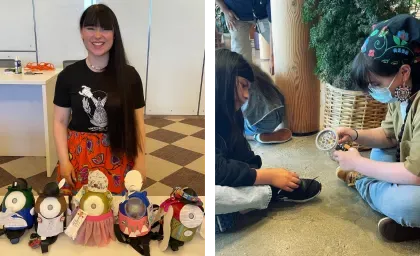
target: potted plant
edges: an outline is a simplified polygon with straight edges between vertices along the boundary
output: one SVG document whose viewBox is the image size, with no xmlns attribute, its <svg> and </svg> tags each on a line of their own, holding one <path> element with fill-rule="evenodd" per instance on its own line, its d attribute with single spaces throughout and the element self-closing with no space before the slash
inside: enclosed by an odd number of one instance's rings
<svg viewBox="0 0 420 256">
<path fill-rule="evenodd" d="M 219 42 L 220 43 L 223 41 L 225 47 L 229 49 L 231 48 L 231 42 L 229 30 L 227 27 L 225 18 L 223 13 L 220 7 L 216 4 L 215 7 L 215 11 L 216 31 L 216 48 L 221 48 L 217 46 Z M 220 42 L 218 41 L 220 38 Z"/>
<path fill-rule="evenodd" d="M 386 114 L 387 105 L 379 103 L 363 92 L 357 86 L 350 82 L 350 73 L 352 61 L 359 51 L 365 39 L 371 32 L 372 25 L 401 13 L 409 13 L 414 2 L 409 0 L 305 0 L 303 7 L 303 21 L 310 24 L 310 47 L 315 50 L 317 63 L 315 72 L 324 85 L 324 94 L 320 97 L 326 97 L 320 101 L 324 102 L 323 119 L 323 128 L 329 127 L 346 126 L 358 129 L 366 129 L 379 127 Z"/>
</svg>

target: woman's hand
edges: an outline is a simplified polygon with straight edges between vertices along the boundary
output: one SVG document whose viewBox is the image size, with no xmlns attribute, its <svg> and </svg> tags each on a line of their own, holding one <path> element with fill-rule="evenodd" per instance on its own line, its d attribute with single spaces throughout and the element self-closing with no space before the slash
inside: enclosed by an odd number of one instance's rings
<svg viewBox="0 0 420 256">
<path fill-rule="evenodd" d="M 257 170 L 257 176 L 255 184 L 267 185 L 268 184 L 286 191 L 291 192 L 295 189 L 299 187 L 300 181 L 299 176 L 295 173 L 282 168 L 271 168 L 269 169 L 261 169 Z"/>
<path fill-rule="evenodd" d="M 76 181 L 76 177 L 74 168 L 70 161 L 66 161 L 68 162 L 60 163 L 60 173 L 63 178 L 65 178 L 67 184 L 74 188 L 75 187 L 74 182 Z"/>
<path fill-rule="evenodd" d="M 356 135 L 356 131 L 351 128 L 347 127 L 340 127 L 335 130 L 337 134 L 339 140 L 338 141 L 339 144 L 350 141 L 354 141 L 355 138 L 356 140 L 357 133 Z"/>
<path fill-rule="evenodd" d="M 223 10 L 225 18 L 226 24 L 229 30 L 236 30 L 235 24 L 236 20 L 240 20 L 239 19 L 236 15 L 232 10 Z"/>
<path fill-rule="evenodd" d="M 347 151 L 335 151 L 333 154 L 334 159 L 339 163 L 341 169 L 347 171 L 351 171 L 355 170 L 357 165 L 359 161 L 362 157 L 357 149 L 353 148 L 351 148 Z"/>
</svg>

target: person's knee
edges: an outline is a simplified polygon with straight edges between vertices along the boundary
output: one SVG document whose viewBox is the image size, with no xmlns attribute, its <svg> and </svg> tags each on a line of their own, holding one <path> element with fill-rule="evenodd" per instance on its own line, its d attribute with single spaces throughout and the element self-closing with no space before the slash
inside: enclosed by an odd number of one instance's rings
<svg viewBox="0 0 420 256">
<path fill-rule="evenodd" d="M 396 158 L 395 153 L 396 153 L 395 148 L 388 149 L 384 149 L 374 148 L 371 151 L 370 158 L 371 160 L 383 162 L 395 162 Z"/>
<path fill-rule="evenodd" d="M 420 186 L 419 188 L 419 192 L 417 192 L 408 196 L 404 196 L 394 201 L 389 201 L 386 208 L 384 213 L 398 223 L 404 226 L 416 227 L 420 227 Z"/>
</svg>

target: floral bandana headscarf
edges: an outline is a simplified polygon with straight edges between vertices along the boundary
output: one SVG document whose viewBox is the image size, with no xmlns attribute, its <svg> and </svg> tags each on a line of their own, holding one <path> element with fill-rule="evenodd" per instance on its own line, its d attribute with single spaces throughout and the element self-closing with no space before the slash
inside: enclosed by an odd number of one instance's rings
<svg viewBox="0 0 420 256">
<path fill-rule="evenodd" d="M 372 32 L 365 42 L 361 49 L 364 54 L 383 63 L 393 65 L 400 66 L 404 64 L 414 64 L 420 62 L 420 21 L 412 16 L 407 14 L 401 14 L 372 26 Z"/>
</svg>

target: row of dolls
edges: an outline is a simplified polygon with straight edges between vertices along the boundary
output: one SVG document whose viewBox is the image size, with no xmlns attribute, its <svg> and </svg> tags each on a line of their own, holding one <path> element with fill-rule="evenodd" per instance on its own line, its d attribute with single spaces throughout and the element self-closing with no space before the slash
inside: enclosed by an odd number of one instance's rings
<svg viewBox="0 0 420 256">
<path fill-rule="evenodd" d="M 81 188 L 75 196 L 69 197 L 68 202 L 64 195 L 60 193 L 60 189 L 66 181 L 62 180 L 59 184 L 52 182 L 47 184 L 35 200 L 31 189 L 25 179 L 18 179 L 9 187 L 1 205 L 0 218 L 0 235 L 6 235 L 12 244 L 17 244 L 24 233 L 34 226 L 36 233 L 31 234 L 28 244 L 33 248 L 41 247 L 42 254 L 48 252 L 49 246 L 55 242 L 59 234 L 63 232 L 78 244 L 89 246 L 104 246 L 113 240 L 128 244 L 142 255 L 150 255 L 149 244 L 151 240 L 158 240 L 160 250 L 164 251 L 169 247 L 176 252 L 184 243 L 192 240 L 196 233 L 200 233 L 204 239 L 204 210 L 202 202 L 193 189 L 175 187 L 169 198 L 160 205 L 151 204 L 145 192 L 141 192 L 142 180 L 140 173 L 136 171 L 129 172 L 125 178 L 126 193 L 122 201 L 118 204 L 113 204 L 113 196 L 108 189 L 108 181 L 105 175 L 99 171 L 93 171 L 89 173 L 88 184 Z"/>
</svg>

